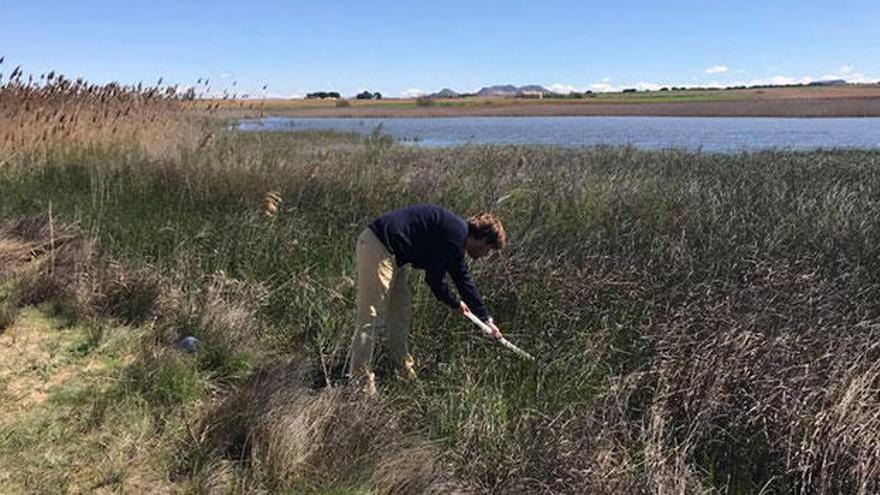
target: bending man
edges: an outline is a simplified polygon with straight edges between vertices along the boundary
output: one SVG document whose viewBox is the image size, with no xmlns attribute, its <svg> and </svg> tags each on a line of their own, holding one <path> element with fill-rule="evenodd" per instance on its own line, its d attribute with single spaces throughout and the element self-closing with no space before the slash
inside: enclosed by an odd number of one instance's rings
<svg viewBox="0 0 880 495">
<path fill-rule="evenodd" d="M 407 339 L 411 317 L 411 295 L 408 283 L 408 265 L 425 270 L 425 279 L 436 298 L 462 313 L 472 312 L 492 328 L 497 339 L 502 334 L 493 322 L 469 273 L 464 254 L 477 259 L 504 247 L 507 238 L 500 222 L 492 213 L 482 213 L 465 220 L 446 209 L 436 205 L 424 204 L 409 207 L 384 214 L 371 223 L 360 235 L 357 242 L 357 269 L 358 285 L 356 327 L 352 345 L 349 371 L 353 379 L 363 383 L 367 395 L 375 394 L 375 379 L 371 368 L 377 332 L 386 331 L 390 356 L 406 379 L 415 379 L 414 362 L 408 351 Z M 451 277 L 461 297 L 454 294 L 445 282 L 447 273 Z"/>
</svg>

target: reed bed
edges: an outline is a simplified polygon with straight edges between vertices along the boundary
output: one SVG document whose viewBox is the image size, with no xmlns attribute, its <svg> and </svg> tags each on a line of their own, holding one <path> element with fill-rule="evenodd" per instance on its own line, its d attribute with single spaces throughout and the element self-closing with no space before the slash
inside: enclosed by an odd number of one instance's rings
<svg viewBox="0 0 880 495">
<path fill-rule="evenodd" d="M 54 220 L 95 244 L 94 265 L 125 268 L 91 276 L 91 317 L 149 327 L 114 397 L 143 396 L 159 419 L 186 424 L 167 438 L 172 480 L 193 490 L 318 491 L 321 487 L 399 493 L 427 490 L 490 493 L 790 493 L 873 493 L 880 489 L 880 404 L 877 400 L 880 324 L 880 228 L 880 153 L 873 151 L 772 152 L 716 154 L 610 148 L 567 150 L 545 147 L 470 146 L 443 150 L 402 147 L 377 132 L 367 137 L 313 133 L 234 133 L 214 125 L 170 158 L 156 158 L 135 142 L 121 148 L 68 148 L 65 160 L 30 160 L 31 167 L 6 167 L 0 174 L 0 212 L 7 220 L 44 215 L 51 202 Z M 473 266 L 476 279 L 506 335 L 539 358 L 537 366 L 520 362 L 477 336 L 478 332 L 432 299 L 424 285 L 415 281 L 412 345 L 422 380 L 414 385 L 397 381 L 380 355 L 380 402 L 352 403 L 339 376 L 353 322 L 355 236 L 376 214 L 415 202 L 437 202 L 463 214 L 492 209 L 502 218 L 512 242 L 509 251 Z M 199 335 L 205 346 L 191 357 L 171 345 L 183 335 Z M 16 160 L 39 156 L 25 145 Z"/>
<path fill-rule="evenodd" d="M 37 75 L 25 73 L 20 66 L 11 67 L 0 58 L 0 165 L 7 165 L 18 155 L 26 153 L 33 159 L 35 152 L 52 153 L 99 146 L 133 146 L 142 148 L 155 157 L 173 157 L 179 148 L 206 138 L 204 131 L 205 117 L 212 115 L 219 104 L 200 99 L 209 88 L 204 84 L 183 88 L 176 85 L 164 85 L 161 78 L 154 84 L 125 85 L 113 82 L 102 85 L 91 83 L 81 78 L 70 79 L 54 71 Z M 4 78 L 3 68 L 11 69 Z M 185 115 L 182 111 L 184 107 L 191 111 Z"/>
</svg>

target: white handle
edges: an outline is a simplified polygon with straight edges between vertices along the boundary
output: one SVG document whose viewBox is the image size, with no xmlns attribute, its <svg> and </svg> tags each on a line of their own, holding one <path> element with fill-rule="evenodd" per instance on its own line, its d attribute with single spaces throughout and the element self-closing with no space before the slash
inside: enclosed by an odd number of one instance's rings
<svg viewBox="0 0 880 495">
<path fill-rule="evenodd" d="M 522 358 L 529 360 L 534 361 L 534 357 L 516 346 L 505 338 L 501 337 L 498 342 L 509 349 Z M 494 331 L 474 314 L 468 311 L 464 313 L 464 314 L 483 331 L 489 336 L 494 338 Z"/>
</svg>

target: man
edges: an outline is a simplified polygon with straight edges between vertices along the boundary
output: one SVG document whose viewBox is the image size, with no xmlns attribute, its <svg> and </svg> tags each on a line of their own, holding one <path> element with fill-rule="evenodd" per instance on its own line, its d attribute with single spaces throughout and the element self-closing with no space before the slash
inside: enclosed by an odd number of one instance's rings
<svg viewBox="0 0 880 495">
<path fill-rule="evenodd" d="M 371 223 L 360 235 L 357 242 L 357 257 L 358 283 L 356 327 L 352 345 L 349 369 L 352 378 L 362 384 L 367 395 L 375 395 L 375 379 L 372 370 L 373 354 L 378 331 L 386 330 L 390 356 L 406 379 L 415 379 L 414 362 L 408 351 L 407 339 L 411 317 L 411 294 L 408 282 L 408 264 L 426 271 L 425 279 L 436 298 L 464 314 L 472 312 L 489 325 L 496 339 L 502 335 L 489 314 L 469 273 L 464 254 L 476 259 L 503 248 L 506 242 L 506 234 L 499 220 L 492 213 L 482 213 L 464 220 L 445 208 L 428 203 L 409 207 L 384 214 Z M 448 272 L 462 298 L 457 297 L 449 288 L 445 279 Z"/>
</svg>

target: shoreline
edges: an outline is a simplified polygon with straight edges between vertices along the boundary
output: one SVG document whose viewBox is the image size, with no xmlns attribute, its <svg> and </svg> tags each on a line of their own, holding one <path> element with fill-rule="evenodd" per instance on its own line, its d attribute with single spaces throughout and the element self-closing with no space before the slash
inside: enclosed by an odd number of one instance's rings
<svg viewBox="0 0 880 495">
<path fill-rule="evenodd" d="M 653 92 L 626 94 L 603 94 L 581 99 L 523 99 L 496 97 L 479 97 L 434 99 L 425 104 L 415 99 L 352 100 L 323 100 L 277 99 L 236 101 L 207 100 L 208 104 L 236 116 L 262 116 L 352 118 L 386 118 L 403 117 L 426 118 L 464 117 L 595 116 L 728 117 L 809 118 L 847 118 L 880 117 L 880 85 L 832 88 L 803 87 L 791 88 L 772 88 L 741 90 Z"/>
<path fill-rule="evenodd" d="M 638 117 L 653 118 L 675 118 L 698 119 L 727 118 L 736 119 L 740 118 L 763 119 L 805 119 L 809 120 L 832 119 L 878 119 L 880 115 L 847 115 L 835 116 L 821 115 L 809 116 L 773 115 L 682 115 L 632 114 L 620 115 L 616 114 L 590 115 L 545 115 L 523 114 L 499 115 L 369 115 L 313 115 L 294 113 L 266 113 L 263 117 L 251 115 L 233 117 L 243 120 L 259 120 L 267 118 L 298 118 L 331 119 L 370 120 L 395 119 L 429 119 L 484 118 L 489 119 L 498 117 L 523 118 L 557 118 L 580 117 L 613 118 Z"/>
<path fill-rule="evenodd" d="M 268 116 L 333 118 L 383 118 L 406 117 L 429 118 L 468 117 L 551 117 L 564 116 L 675 117 L 756 117 L 779 118 L 859 118 L 880 117 L 880 98 L 837 98 L 833 99 L 798 101 L 782 100 L 721 102 L 653 103 L 586 103 L 500 104 L 488 106 L 474 106 L 452 107 L 443 106 L 388 108 L 370 106 L 354 107 L 282 108 L 265 108 L 264 113 Z"/>
</svg>

